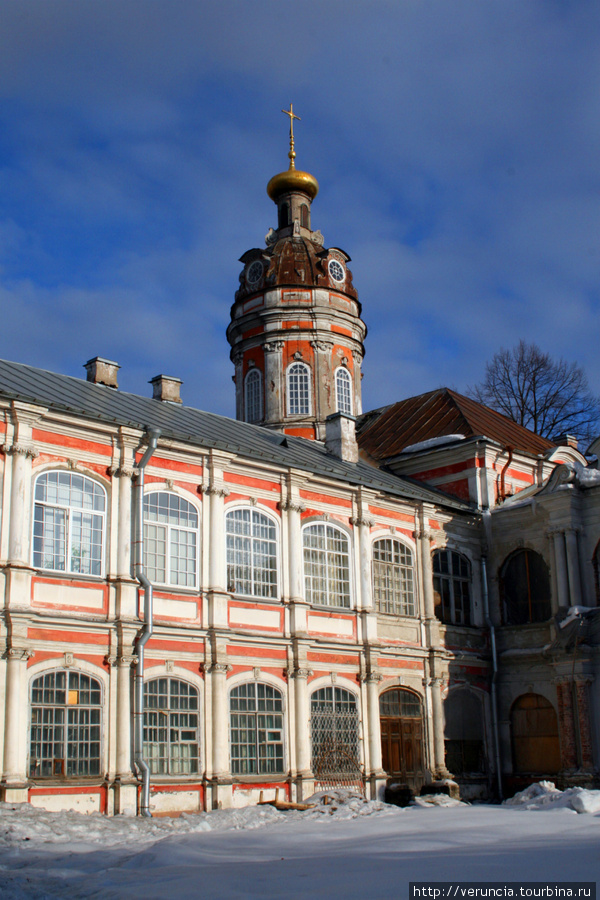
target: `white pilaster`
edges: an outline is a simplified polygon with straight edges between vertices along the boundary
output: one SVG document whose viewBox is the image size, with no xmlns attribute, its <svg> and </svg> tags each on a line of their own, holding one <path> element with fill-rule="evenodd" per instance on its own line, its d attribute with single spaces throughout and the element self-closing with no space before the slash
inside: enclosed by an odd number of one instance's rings
<svg viewBox="0 0 600 900">
<path fill-rule="evenodd" d="M 24 684 L 27 660 L 33 656 L 33 651 L 25 648 L 17 647 L 6 650 L 5 655 L 7 669 L 4 730 L 4 752 L 2 784 L 6 788 L 23 786 L 26 781 L 26 744 L 28 703 L 23 701 L 27 692 Z"/>
<path fill-rule="evenodd" d="M 581 584 L 578 540 L 577 531 L 572 528 L 568 528 L 565 533 L 568 578 L 570 598 L 570 605 L 573 606 L 581 605 Z"/>
<path fill-rule="evenodd" d="M 565 537 L 563 531 L 555 531 L 552 535 L 554 548 L 556 577 L 557 583 L 556 587 L 557 603 L 558 607 L 569 607 L 569 588 L 567 570 L 565 542 Z"/>
<path fill-rule="evenodd" d="M 218 778 L 229 774 L 228 732 L 229 734 L 228 721 L 227 686 L 226 682 L 227 674 L 231 669 L 230 665 L 223 663 L 214 663 L 210 669 L 210 673 L 212 685 L 212 771 L 213 777 Z"/>
</svg>

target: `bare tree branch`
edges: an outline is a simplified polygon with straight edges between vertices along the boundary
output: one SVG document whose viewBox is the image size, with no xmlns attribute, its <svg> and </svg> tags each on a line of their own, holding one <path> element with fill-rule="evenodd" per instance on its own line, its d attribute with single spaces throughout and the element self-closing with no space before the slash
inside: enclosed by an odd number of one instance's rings
<svg viewBox="0 0 600 900">
<path fill-rule="evenodd" d="M 555 360 L 536 345 L 522 340 L 512 350 L 500 349 L 487 364 L 483 380 L 467 390 L 467 395 L 496 410 L 540 435 L 551 439 L 565 433 L 573 434 L 582 442 L 588 442 L 600 433 L 600 401 L 590 391 L 586 375 L 580 366 L 561 359 Z"/>
</svg>

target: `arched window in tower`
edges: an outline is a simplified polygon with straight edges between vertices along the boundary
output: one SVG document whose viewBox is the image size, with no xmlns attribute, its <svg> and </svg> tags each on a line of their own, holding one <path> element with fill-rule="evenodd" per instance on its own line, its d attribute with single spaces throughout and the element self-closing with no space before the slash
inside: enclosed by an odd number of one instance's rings
<svg viewBox="0 0 600 900">
<path fill-rule="evenodd" d="M 309 228 L 309 217 L 308 206 L 305 204 L 301 204 L 300 208 L 301 222 L 301 227 Z"/>
<path fill-rule="evenodd" d="M 287 407 L 289 415 L 306 415 L 310 414 L 310 370 L 308 366 L 300 362 L 295 362 L 287 369 Z"/>
<path fill-rule="evenodd" d="M 286 203 L 282 203 L 278 209 L 278 229 L 285 228 L 289 223 L 289 205 Z"/>
<path fill-rule="evenodd" d="M 262 380 L 260 371 L 252 367 L 246 376 L 245 383 L 245 417 L 246 421 L 251 423 L 261 421 L 263 413 L 262 410 Z"/>
<path fill-rule="evenodd" d="M 341 366 L 337 368 L 335 375 L 336 395 L 336 405 L 337 411 L 350 415 L 353 415 L 352 392 L 352 382 L 350 372 L 345 368 Z"/>
</svg>

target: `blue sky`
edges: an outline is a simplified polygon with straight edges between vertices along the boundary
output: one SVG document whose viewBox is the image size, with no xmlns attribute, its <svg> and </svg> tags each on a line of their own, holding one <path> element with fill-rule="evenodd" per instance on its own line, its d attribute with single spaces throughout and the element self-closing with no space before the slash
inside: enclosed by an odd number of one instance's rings
<svg viewBox="0 0 600 900">
<path fill-rule="evenodd" d="M 83 362 L 97 354 L 120 362 L 120 388 L 150 395 L 149 379 L 160 372 L 181 377 L 185 403 L 228 415 L 234 414 L 233 372 L 225 332 L 241 266 L 237 259 L 249 248 L 262 245 L 277 216 L 265 189 L 270 176 L 287 167 L 288 119 L 279 111 L 292 101 L 302 121 L 296 125 L 297 166 L 315 174 L 322 188 L 313 205 L 313 227 L 322 229 L 326 244 L 348 252 L 368 329 L 363 387 L 365 410 L 445 384 L 461 391 L 482 377 L 487 358 L 523 338 L 586 368 L 592 390 L 600 395 L 598 336 L 600 243 L 600 5 L 590 0 L 401 0 L 209 2 L 205 0 L 3 0 L 0 21 L 0 356 L 83 377 Z"/>
</svg>

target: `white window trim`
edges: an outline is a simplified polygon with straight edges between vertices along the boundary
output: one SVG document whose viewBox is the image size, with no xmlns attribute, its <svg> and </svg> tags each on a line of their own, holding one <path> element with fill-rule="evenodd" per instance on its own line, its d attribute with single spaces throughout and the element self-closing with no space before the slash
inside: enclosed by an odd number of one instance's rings
<svg viewBox="0 0 600 900">
<path fill-rule="evenodd" d="M 349 415 L 354 415 L 353 381 L 351 372 L 344 366 L 338 366 L 335 370 L 334 375 L 334 379 L 336 399 L 336 411 Z M 348 386 L 349 393 L 350 409 L 348 410 L 341 408 L 340 397 L 340 379 L 343 372 L 343 379 Z"/>
<path fill-rule="evenodd" d="M 312 414 L 312 370 L 304 361 L 295 360 L 287 367 L 286 374 L 286 403 L 287 415 L 303 416 Z M 308 384 L 307 391 L 308 408 L 306 412 L 293 412 L 291 409 L 291 394 L 290 383 L 291 371 L 294 366 L 300 366 L 306 371 Z"/>
<path fill-rule="evenodd" d="M 264 414 L 263 409 L 264 405 L 263 398 L 263 379 L 260 369 L 254 367 L 249 369 L 244 380 L 244 411 L 246 423 L 256 423 L 262 421 Z M 249 418 L 248 387 L 249 381 L 252 375 L 258 375 L 258 415 L 254 418 Z"/>
<path fill-rule="evenodd" d="M 343 611 L 347 612 L 356 608 L 356 600 L 353 581 L 353 570 L 354 560 L 352 535 L 336 521 L 329 521 L 321 518 L 317 518 L 303 524 L 302 529 L 302 564 L 303 590 L 306 597 L 306 572 L 304 556 L 305 545 L 304 542 L 304 536 L 307 529 L 313 526 L 318 525 L 330 526 L 345 536 L 347 541 L 348 573 L 348 582 L 349 606 L 336 606 L 332 604 L 320 604 L 309 601 L 311 608 L 321 610 L 325 609 Z"/>
<path fill-rule="evenodd" d="M 277 773 L 258 773 L 251 775 L 235 774 L 234 778 L 258 778 L 279 779 L 283 780 L 289 768 L 288 757 L 288 729 L 290 725 L 288 720 L 287 685 L 279 681 L 268 673 L 261 671 L 259 677 L 255 679 L 251 678 L 247 671 L 228 679 L 227 702 L 228 744 L 228 751 L 229 771 L 232 772 L 232 749 L 231 716 L 231 693 L 240 686 L 250 683 L 261 683 L 272 688 L 280 693 L 282 702 L 282 738 L 283 752 L 282 771 Z"/>
<path fill-rule="evenodd" d="M 227 555 L 227 515 L 238 510 L 248 510 L 253 511 L 265 516 L 274 524 L 275 528 L 276 580 L 277 578 L 275 596 L 262 596 L 255 594 L 247 594 L 235 592 L 231 592 L 235 597 L 253 599 L 251 600 L 267 603 L 271 603 L 280 602 L 282 594 L 282 573 L 281 550 L 281 537 L 280 522 L 274 514 L 269 510 L 261 506 L 253 506 L 246 503 L 233 503 L 225 507 L 224 529 L 225 547 L 225 563 L 226 581 L 227 579 L 228 564 Z"/>
<path fill-rule="evenodd" d="M 402 535 L 385 532 L 379 532 L 372 535 L 370 559 L 371 559 L 371 588 L 373 599 L 374 608 L 382 615 L 390 615 L 413 619 L 419 616 L 420 605 L 419 598 L 419 571 L 417 560 L 416 546 Z M 376 543 L 383 540 L 391 540 L 396 542 L 404 547 L 411 553 L 412 559 L 413 598 L 414 614 L 409 614 L 386 613 L 378 609 L 375 599 L 374 570 L 374 547 Z"/>
<path fill-rule="evenodd" d="M 186 501 L 194 508 L 198 517 L 198 523 L 196 529 L 186 526 L 172 525 L 169 523 L 147 522 L 144 514 L 144 524 L 156 525 L 167 528 L 166 549 L 166 561 L 165 568 L 166 574 L 170 577 L 170 534 L 172 527 L 183 531 L 195 533 L 196 537 L 196 561 L 193 585 L 183 585 L 167 580 L 163 582 L 153 580 L 152 585 L 168 587 L 177 591 L 197 591 L 199 584 L 200 546 L 201 516 L 199 507 L 190 499 L 179 492 L 165 487 L 154 487 L 144 492 L 144 501 L 152 494 L 170 494 Z M 146 543 L 144 537 L 144 549 Z"/>
<path fill-rule="evenodd" d="M 163 773 L 151 776 L 156 779 L 187 781 L 197 782 L 203 771 L 203 746 L 202 742 L 203 730 L 203 700 L 202 691 L 199 683 L 187 676 L 192 674 L 179 669 L 169 672 L 161 667 L 159 672 L 155 669 L 145 670 L 144 687 L 151 682 L 156 681 L 162 678 L 183 682 L 196 691 L 198 703 L 196 712 L 198 717 L 197 736 L 197 773 Z M 169 738 L 168 745 L 170 750 L 171 742 Z M 146 708 L 144 704 L 144 717 L 146 713 Z M 169 713 L 174 711 L 169 708 Z"/>
<path fill-rule="evenodd" d="M 109 523 L 109 496 L 107 488 L 97 477 L 93 477 L 85 471 L 76 471 L 54 466 L 35 472 L 32 489 L 31 523 L 30 536 L 30 556 L 33 568 L 43 573 L 56 573 L 81 579 L 101 579 L 106 576 L 107 538 L 107 531 Z M 102 517 L 102 529 L 100 575 L 72 571 L 70 568 L 58 569 L 35 566 L 35 507 L 38 505 L 48 508 L 66 510 L 67 516 L 65 562 L 69 562 L 71 542 L 71 510 L 89 512 Z M 103 490 L 105 501 L 105 507 L 104 511 L 91 510 L 36 500 L 36 488 L 39 478 L 54 472 L 63 472 L 80 475 L 92 482 Z"/>
</svg>

